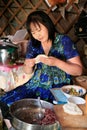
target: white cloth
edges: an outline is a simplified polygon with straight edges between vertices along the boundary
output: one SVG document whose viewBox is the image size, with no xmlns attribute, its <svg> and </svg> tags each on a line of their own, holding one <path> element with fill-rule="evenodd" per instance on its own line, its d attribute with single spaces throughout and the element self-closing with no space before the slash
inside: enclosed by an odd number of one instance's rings
<svg viewBox="0 0 87 130">
<path fill-rule="evenodd" d="M 6 92 L 11 90 L 27 82 L 33 75 L 33 73 L 31 74 L 25 74 L 23 71 L 23 65 L 19 66 L 15 66 L 11 68 L 7 67 L 2 67 L 2 69 L 0 69 L 0 88 L 4 90 Z"/>
</svg>

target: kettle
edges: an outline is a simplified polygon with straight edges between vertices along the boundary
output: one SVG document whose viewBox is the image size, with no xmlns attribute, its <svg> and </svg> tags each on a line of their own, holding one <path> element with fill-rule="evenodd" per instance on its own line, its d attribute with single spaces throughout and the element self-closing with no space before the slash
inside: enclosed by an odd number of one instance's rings
<svg viewBox="0 0 87 130">
<path fill-rule="evenodd" d="M 18 46 L 12 43 L 10 39 L 6 38 L 1 38 L 0 41 L 0 64 L 5 65 L 11 64 L 16 62 L 15 61 L 18 59 L 18 50 L 17 52 Z"/>
</svg>

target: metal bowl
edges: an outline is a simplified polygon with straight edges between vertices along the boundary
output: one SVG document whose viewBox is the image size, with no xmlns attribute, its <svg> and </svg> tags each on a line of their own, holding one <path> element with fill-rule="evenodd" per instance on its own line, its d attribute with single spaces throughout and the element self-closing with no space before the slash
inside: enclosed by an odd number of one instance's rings
<svg viewBox="0 0 87 130">
<path fill-rule="evenodd" d="M 28 119 L 30 121 L 33 116 L 32 112 L 36 112 L 37 111 L 38 113 L 39 107 L 38 99 L 23 99 L 18 101 L 17 101 L 10 106 L 10 112 L 12 116 L 12 124 L 15 129 L 20 130 L 20 129 L 23 130 L 58 130 L 60 127 L 60 125 L 58 121 L 57 120 L 52 124 L 45 125 L 35 124 L 34 122 L 32 123 L 28 123 Z M 44 109 L 48 108 L 53 110 L 53 104 L 50 103 L 42 100 L 41 101 L 43 108 Z M 29 115 L 30 112 L 32 116 L 31 117 L 27 115 Z"/>
</svg>

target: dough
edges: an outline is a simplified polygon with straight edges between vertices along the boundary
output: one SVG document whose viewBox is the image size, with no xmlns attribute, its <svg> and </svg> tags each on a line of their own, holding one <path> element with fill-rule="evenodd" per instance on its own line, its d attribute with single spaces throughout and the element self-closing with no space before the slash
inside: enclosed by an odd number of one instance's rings
<svg viewBox="0 0 87 130">
<path fill-rule="evenodd" d="M 35 62 L 36 64 L 40 62 L 40 58 L 44 57 L 47 58 L 49 57 L 43 54 L 41 54 L 39 55 L 35 58 Z"/>
<path fill-rule="evenodd" d="M 63 105 L 64 112 L 65 112 L 72 115 L 83 115 L 83 112 L 76 104 L 72 103 L 69 102 L 69 103 Z"/>
</svg>

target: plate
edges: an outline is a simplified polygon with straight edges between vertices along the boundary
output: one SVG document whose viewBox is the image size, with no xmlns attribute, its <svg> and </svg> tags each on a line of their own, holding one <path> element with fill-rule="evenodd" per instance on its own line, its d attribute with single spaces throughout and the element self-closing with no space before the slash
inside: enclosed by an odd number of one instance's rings
<svg viewBox="0 0 87 130">
<path fill-rule="evenodd" d="M 72 96 L 76 96 L 80 97 L 84 95 L 85 95 L 86 91 L 86 89 L 80 86 L 74 85 L 66 85 L 61 88 L 61 89 L 67 98 L 71 97 Z"/>
<path fill-rule="evenodd" d="M 80 97 L 73 96 L 69 98 L 68 97 L 68 101 L 72 103 L 79 104 L 85 104 L 85 99 L 84 99 Z"/>
</svg>

